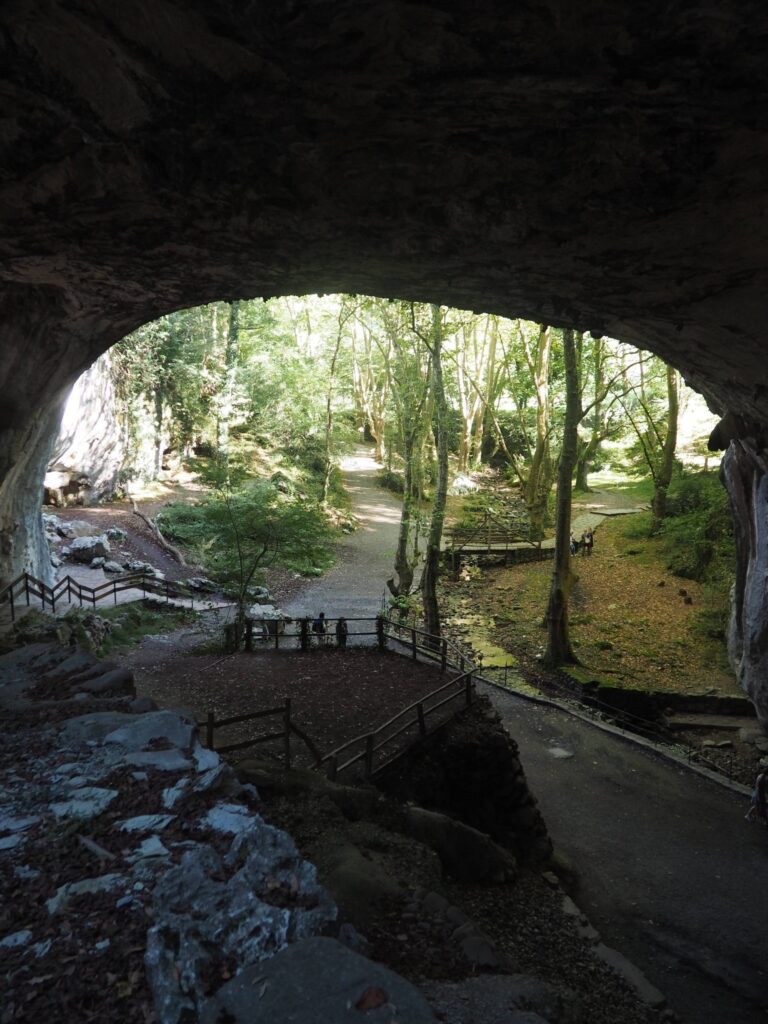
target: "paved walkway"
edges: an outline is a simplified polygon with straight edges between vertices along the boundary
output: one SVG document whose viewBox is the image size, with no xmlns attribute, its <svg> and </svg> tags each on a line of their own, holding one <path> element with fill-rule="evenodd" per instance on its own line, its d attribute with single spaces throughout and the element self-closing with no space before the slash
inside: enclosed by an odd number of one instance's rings
<svg viewBox="0 0 768 1024">
<path fill-rule="evenodd" d="M 386 579 L 392 577 L 402 504 L 397 495 L 378 487 L 375 474 L 382 468 L 364 449 L 343 460 L 341 465 L 343 480 L 352 500 L 352 512 L 361 520 L 358 529 L 344 538 L 337 547 L 335 567 L 318 581 L 310 581 L 290 600 L 282 605 L 292 617 L 315 616 L 323 610 L 330 619 L 342 614 L 348 617 L 369 617 L 377 615 L 388 594 Z"/>
<path fill-rule="evenodd" d="M 523 764 L 555 844 L 575 866 L 582 885 L 574 897 L 608 944 L 623 951 L 668 998 L 672 1009 L 688 1024 L 764 1024 L 768 1017 L 768 887 L 765 882 L 768 865 L 768 830 L 742 821 L 748 805 L 746 798 L 559 710 L 535 705 L 487 686 L 486 691 L 520 747 Z"/>
</svg>

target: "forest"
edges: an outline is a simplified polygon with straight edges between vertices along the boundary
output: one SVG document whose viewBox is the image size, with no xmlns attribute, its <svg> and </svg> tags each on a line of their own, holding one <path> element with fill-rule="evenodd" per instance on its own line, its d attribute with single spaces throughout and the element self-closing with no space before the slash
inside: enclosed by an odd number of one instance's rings
<svg viewBox="0 0 768 1024">
<path fill-rule="evenodd" d="M 570 542 L 573 501 L 599 487 L 641 502 L 647 513 L 633 517 L 632 531 L 654 538 L 670 572 L 706 585 L 718 633 L 723 635 L 734 552 L 726 495 L 707 463 L 706 438 L 714 420 L 673 369 L 656 356 L 605 337 L 525 321 L 407 301 L 349 295 L 328 295 L 217 303 L 172 313 L 137 330 L 103 357 L 115 394 L 115 413 L 126 443 L 120 476 L 125 491 L 184 467 L 195 473 L 202 489 L 199 500 L 170 503 L 159 517 L 165 535 L 195 551 L 210 574 L 233 587 L 242 603 L 264 567 L 277 563 L 308 575 L 320 575 L 332 562 L 334 537 L 354 526 L 338 468 L 342 458 L 361 446 L 368 446 L 381 466 L 379 482 L 402 497 L 400 527 L 388 585 L 391 603 L 403 617 L 415 613 L 435 636 L 444 628 L 439 580 L 447 533 L 494 519 L 518 541 L 535 545 L 555 535 L 554 568 L 538 611 L 547 630 L 545 658 L 551 665 L 579 661 L 570 637 L 568 604 L 579 573 Z"/>
</svg>

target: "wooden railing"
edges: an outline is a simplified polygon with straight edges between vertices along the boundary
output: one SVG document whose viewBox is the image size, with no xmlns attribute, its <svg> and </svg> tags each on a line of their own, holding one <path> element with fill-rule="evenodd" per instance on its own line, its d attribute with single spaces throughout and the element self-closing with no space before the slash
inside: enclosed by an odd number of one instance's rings
<svg viewBox="0 0 768 1024">
<path fill-rule="evenodd" d="M 467 548 L 478 551 L 508 550 L 510 545 L 529 542 L 533 547 L 535 543 L 529 541 L 518 522 L 486 512 L 485 516 L 478 523 L 468 526 L 449 525 L 444 531 L 445 547 L 455 555 Z"/>
<path fill-rule="evenodd" d="M 52 587 L 28 573 L 24 573 L 0 590 L 0 607 L 8 603 L 11 621 L 15 621 L 18 608 L 31 606 L 32 602 L 40 602 L 41 610 L 55 613 L 57 605 L 77 603 L 95 608 L 99 603 L 112 599 L 117 605 L 117 594 L 130 590 L 141 590 L 143 594 L 164 597 L 168 600 L 174 598 L 189 599 L 194 607 L 195 592 L 181 584 L 159 579 L 148 573 L 123 574 L 94 587 L 84 584 L 67 574 Z M 205 600 L 198 594 L 197 598 L 201 603 Z"/>
<path fill-rule="evenodd" d="M 321 758 L 315 767 L 324 770 L 330 779 L 334 780 L 342 772 L 362 763 L 364 777 L 369 779 L 403 755 L 414 743 L 429 733 L 428 720 L 453 701 L 461 700 L 460 706 L 450 714 L 441 718 L 437 725 L 443 725 L 459 711 L 472 704 L 474 690 L 472 669 L 442 686 L 407 707 L 374 730 L 356 737 L 339 746 Z M 399 742 L 410 731 L 414 732 L 412 738 L 405 743 Z"/>
<path fill-rule="evenodd" d="M 281 739 L 283 747 L 283 757 L 286 769 L 291 767 L 291 735 L 297 736 L 308 748 L 316 763 L 321 760 L 321 755 L 317 747 L 305 731 L 296 725 L 291 716 L 291 700 L 287 698 L 281 706 L 257 710 L 223 718 L 216 718 L 214 710 L 209 711 L 205 721 L 197 723 L 199 728 L 205 728 L 206 747 L 221 754 L 244 749 Z M 216 744 L 216 730 L 267 718 L 279 718 L 283 728 L 224 745 Z"/>
</svg>

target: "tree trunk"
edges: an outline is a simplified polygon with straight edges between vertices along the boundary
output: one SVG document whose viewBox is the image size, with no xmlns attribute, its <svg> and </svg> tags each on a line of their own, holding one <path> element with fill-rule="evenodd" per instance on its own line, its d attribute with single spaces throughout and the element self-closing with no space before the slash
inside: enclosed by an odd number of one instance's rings
<svg viewBox="0 0 768 1024">
<path fill-rule="evenodd" d="M 387 581 L 388 588 L 394 597 L 405 597 L 410 593 L 413 581 L 414 571 L 408 555 L 408 546 L 412 516 L 413 494 L 413 461 L 414 457 L 416 428 L 415 427 L 405 433 L 404 442 L 404 491 L 394 567 L 396 577 Z"/>
<path fill-rule="evenodd" d="M 588 483 L 588 474 L 597 455 L 605 435 L 605 416 L 603 402 L 603 393 L 605 388 L 604 369 L 605 347 L 603 338 L 597 336 L 593 341 L 594 389 L 594 402 L 592 414 L 592 430 L 588 441 L 579 440 L 577 454 L 575 490 L 586 493 L 590 491 Z"/>
<path fill-rule="evenodd" d="M 226 465 L 229 459 L 229 448 L 230 426 L 234 401 L 235 380 L 239 338 L 239 301 L 234 301 L 230 306 L 228 331 L 224 357 L 224 371 L 219 406 L 217 446 L 219 454 Z"/>
<path fill-rule="evenodd" d="M 162 469 L 162 460 L 164 447 L 162 434 L 163 422 L 163 390 L 161 385 L 157 384 L 154 389 L 154 445 L 153 468 L 153 480 L 159 480 Z"/>
<path fill-rule="evenodd" d="M 525 488 L 524 499 L 528 508 L 532 526 L 531 539 L 541 539 L 546 511 L 546 503 L 551 486 L 552 468 L 549 447 L 549 373 L 552 331 L 548 326 L 540 325 L 540 329 L 535 358 L 526 353 L 533 377 L 536 397 L 536 443 Z"/>
<path fill-rule="evenodd" d="M 677 439 L 679 406 L 678 383 L 677 372 L 672 366 L 666 366 L 666 373 L 668 412 L 667 431 L 658 470 L 654 479 L 654 492 L 652 502 L 652 521 L 651 532 L 657 532 L 666 514 L 667 493 L 673 473 Z"/>
<path fill-rule="evenodd" d="M 563 335 L 566 382 L 566 408 L 562 447 L 558 473 L 555 559 L 546 622 L 548 632 L 546 660 L 550 666 L 576 662 L 569 635 L 569 600 L 571 591 L 577 578 L 572 571 L 570 547 L 572 480 L 577 451 L 578 427 L 582 411 L 574 335 L 572 329 L 565 329 Z"/>
<path fill-rule="evenodd" d="M 440 307 L 432 305 L 433 332 L 432 337 L 432 384 L 434 403 L 433 425 L 437 457 L 437 477 L 432 515 L 426 549 L 424 570 L 422 576 L 422 591 L 426 632 L 436 637 L 441 635 L 441 625 L 437 593 L 437 579 L 439 570 L 441 541 L 444 520 L 448 478 L 448 452 L 446 422 L 446 403 L 443 383 L 441 354 L 442 344 L 442 325 Z"/>
</svg>

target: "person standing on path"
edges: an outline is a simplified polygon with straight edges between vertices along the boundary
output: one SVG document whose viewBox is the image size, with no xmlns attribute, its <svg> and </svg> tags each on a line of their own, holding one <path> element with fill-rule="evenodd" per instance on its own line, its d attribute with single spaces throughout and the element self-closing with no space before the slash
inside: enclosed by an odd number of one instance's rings
<svg viewBox="0 0 768 1024">
<path fill-rule="evenodd" d="M 594 543 L 594 535 L 591 528 L 584 531 L 581 538 L 582 554 L 584 556 L 591 556 L 592 550 Z"/>
<path fill-rule="evenodd" d="M 321 611 L 313 622 L 312 627 L 312 632 L 317 638 L 318 646 L 324 646 L 326 639 L 327 627 L 325 617 L 325 613 Z"/>
<path fill-rule="evenodd" d="M 768 768 L 763 768 L 757 777 L 751 798 L 751 805 L 748 812 L 745 816 L 745 820 L 749 821 L 760 820 L 768 824 Z"/>
<path fill-rule="evenodd" d="M 346 619 L 343 617 L 339 617 L 335 628 L 338 649 L 346 649 L 348 632 L 348 627 Z"/>
</svg>

